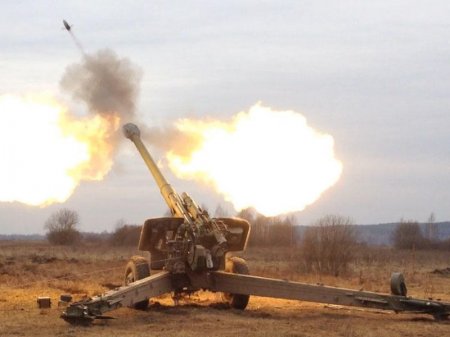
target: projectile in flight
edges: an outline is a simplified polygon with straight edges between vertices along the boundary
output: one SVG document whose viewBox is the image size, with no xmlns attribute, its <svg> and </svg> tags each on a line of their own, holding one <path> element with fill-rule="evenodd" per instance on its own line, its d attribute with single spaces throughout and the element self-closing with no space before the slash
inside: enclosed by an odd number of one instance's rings
<svg viewBox="0 0 450 337">
<path fill-rule="evenodd" d="M 71 24 L 70 26 L 66 20 L 63 20 L 64 28 L 68 31 L 70 31 L 72 27 Z"/>
</svg>

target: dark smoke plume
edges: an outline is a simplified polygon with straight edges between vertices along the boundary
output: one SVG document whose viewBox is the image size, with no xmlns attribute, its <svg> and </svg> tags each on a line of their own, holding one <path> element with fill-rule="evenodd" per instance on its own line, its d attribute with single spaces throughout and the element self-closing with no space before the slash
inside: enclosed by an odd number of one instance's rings
<svg viewBox="0 0 450 337">
<path fill-rule="evenodd" d="M 134 115 L 142 71 L 126 58 L 119 58 L 115 52 L 109 49 L 103 49 L 94 54 L 85 54 L 82 62 L 68 66 L 60 82 L 62 89 L 69 93 L 73 98 L 86 104 L 90 114 L 113 115 L 118 115 L 121 119 L 121 124 L 137 120 Z M 174 127 L 147 127 L 141 123 L 140 127 L 143 138 L 154 146 L 166 151 L 175 149 L 179 153 L 184 154 L 183 149 L 190 148 L 199 141 L 191 135 L 184 135 Z M 123 139 L 122 133 L 119 129 L 112 137 L 113 142 Z"/>
<path fill-rule="evenodd" d="M 80 100 L 86 104 L 90 113 L 95 114 L 110 115 L 119 115 L 123 121 L 127 122 L 133 119 L 136 106 L 136 101 L 138 94 L 142 71 L 126 58 L 119 58 L 115 52 L 109 49 L 103 49 L 94 54 L 86 54 L 82 62 L 68 66 L 60 82 L 61 87 L 67 92 L 76 100 Z"/>
</svg>

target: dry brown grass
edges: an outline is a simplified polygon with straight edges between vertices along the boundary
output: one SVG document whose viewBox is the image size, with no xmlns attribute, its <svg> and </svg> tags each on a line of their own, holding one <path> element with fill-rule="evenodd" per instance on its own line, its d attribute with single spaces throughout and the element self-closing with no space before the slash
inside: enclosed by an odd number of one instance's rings
<svg viewBox="0 0 450 337">
<path fill-rule="evenodd" d="M 348 271 L 340 277 L 336 277 L 325 274 L 306 272 L 301 257 L 301 250 L 297 248 L 261 249 L 252 249 L 245 253 L 252 274 L 312 283 L 322 283 L 328 285 L 346 287 L 371 291 L 389 293 L 390 289 L 389 281 L 392 272 L 402 272 L 406 279 L 410 296 L 445 299 L 450 301 L 450 277 L 432 273 L 435 269 L 444 269 L 450 266 L 450 252 L 442 251 L 401 251 L 389 248 L 372 248 L 362 247 L 358 249 L 357 258 L 351 265 Z"/>
<path fill-rule="evenodd" d="M 45 243 L 15 242 L 0 242 L 0 336 L 139 336 L 143 335 L 168 336 L 341 336 L 349 337 L 366 336 L 450 336 L 450 324 L 435 322 L 427 316 L 399 315 L 301 302 L 252 297 L 246 311 L 222 310 L 210 305 L 218 300 L 217 294 L 203 293 L 192 296 L 176 308 L 169 296 L 156 299 L 161 305 L 153 305 L 146 313 L 124 308 L 111 313 L 117 320 L 99 321 L 89 328 L 70 326 L 58 317 L 61 310 L 56 307 L 58 296 L 63 293 L 72 293 L 76 299 L 100 293 L 121 284 L 124 267 L 128 258 L 138 252 L 131 248 L 116 248 L 88 246 L 78 247 L 53 247 Z M 338 278 L 324 275 L 304 273 L 298 249 L 250 249 L 244 256 L 248 261 L 251 274 L 272 277 L 376 291 L 389 292 L 389 280 L 391 271 L 400 271 L 405 274 L 410 294 L 417 297 L 432 297 L 450 301 L 450 276 L 431 273 L 434 269 L 444 269 L 450 266 L 450 253 L 397 251 L 386 249 L 366 249 L 359 252 L 359 256 L 346 275 Z M 51 296 L 54 305 L 51 310 L 40 310 L 35 307 L 37 296 Z"/>
</svg>

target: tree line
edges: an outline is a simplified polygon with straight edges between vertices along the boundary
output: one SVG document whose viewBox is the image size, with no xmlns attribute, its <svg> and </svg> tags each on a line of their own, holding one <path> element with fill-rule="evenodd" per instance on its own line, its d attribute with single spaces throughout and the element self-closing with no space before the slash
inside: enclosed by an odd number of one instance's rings
<svg viewBox="0 0 450 337">
<path fill-rule="evenodd" d="M 298 235 L 293 217 L 266 217 L 251 209 L 243 209 L 236 216 L 250 221 L 251 229 L 248 243 L 248 247 L 291 247 L 301 258 L 303 268 L 307 271 L 330 274 L 337 276 L 341 273 L 346 271 L 355 258 L 361 244 L 358 239 L 357 230 L 350 218 L 337 215 L 327 215 L 319 219 L 304 230 L 302 235 Z M 78 244 L 82 242 L 100 242 L 114 246 L 137 246 L 140 236 L 141 226 L 128 224 L 124 220 L 119 220 L 113 233 L 81 233 L 78 228 L 79 222 L 78 212 L 67 209 L 61 209 L 50 216 L 45 224 L 47 238 L 50 243 L 60 245 Z M 450 250 L 450 240 L 439 241 L 433 231 L 433 226 L 426 226 L 427 231 L 423 232 L 418 222 L 410 220 L 401 220 L 396 226 L 391 237 L 394 249 L 441 249 Z M 214 215 L 219 218 L 228 216 L 219 206 Z"/>
<path fill-rule="evenodd" d="M 396 249 L 417 250 L 424 250 L 428 249 L 437 250 L 450 250 L 450 238 L 442 240 L 439 239 L 437 231 L 437 227 L 434 222 L 434 215 L 432 214 L 425 225 L 423 230 L 419 223 L 414 220 L 406 220 L 402 219 L 397 225 L 392 235 L 392 241 L 393 245 Z"/>
</svg>

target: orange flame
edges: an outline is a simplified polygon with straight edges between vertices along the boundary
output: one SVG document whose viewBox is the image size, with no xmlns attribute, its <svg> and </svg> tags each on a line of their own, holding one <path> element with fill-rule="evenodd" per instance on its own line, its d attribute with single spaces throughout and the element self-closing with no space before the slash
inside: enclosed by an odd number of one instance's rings
<svg viewBox="0 0 450 337">
<path fill-rule="evenodd" d="M 16 201 L 36 206 L 44 206 L 57 202 L 63 202 L 69 198 L 81 180 L 101 180 L 110 169 L 112 165 L 112 154 L 113 150 L 110 139 L 119 126 L 119 117 L 105 117 L 98 115 L 92 117 L 76 118 L 68 113 L 67 109 L 54 100 L 48 97 L 29 96 L 25 97 L 6 95 L 0 97 L 0 143 L 2 158 L 0 166 L 0 201 L 7 202 Z"/>
<path fill-rule="evenodd" d="M 175 149 L 167 154 L 169 166 L 178 177 L 194 179 L 211 184 L 237 209 L 253 207 L 262 214 L 269 216 L 302 210 L 317 200 L 323 192 L 337 182 L 342 172 L 342 163 L 334 157 L 334 141 L 331 136 L 317 131 L 308 125 L 305 118 L 301 114 L 291 111 L 275 111 L 257 104 L 248 111 L 239 113 L 228 123 L 217 121 L 204 121 L 184 119 L 177 122 L 176 127 L 182 134 L 190 139 L 195 146 L 188 151 L 181 148 Z"/>
</svg>

